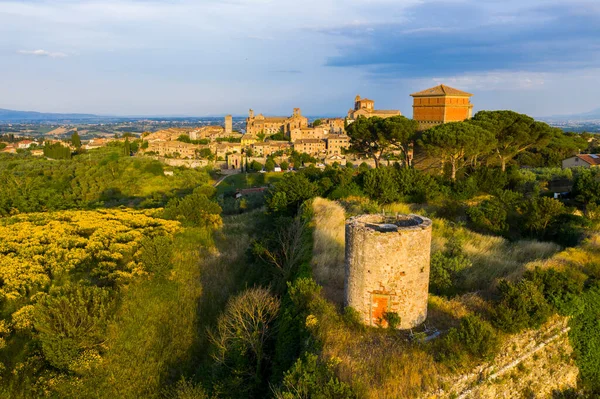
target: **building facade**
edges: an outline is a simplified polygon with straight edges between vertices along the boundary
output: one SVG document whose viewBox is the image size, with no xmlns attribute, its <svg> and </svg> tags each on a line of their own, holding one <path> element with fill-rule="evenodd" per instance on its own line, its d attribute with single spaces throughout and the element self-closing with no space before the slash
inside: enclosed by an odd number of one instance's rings
<svg viewBox="0 0 600 399">
<path fill-rule="evenodd" d="M 367 118 L 374 117 L 386 118 L 396 116 L 400 116 L 401 112 L 398 110 L 376 110 L 374 107 L 374 101 L 366 98 L 361 98 L 359 94 L 355 98 L 355 104 L 354 109 L 350 109 L 347 117 L 348 123 L 355 121 L 358 117 L 362 116 Z"/>
<path fill-rule="evenodd" d="M 580 154 L 575 156 L 568 158 L 562 161 L 562 165 L 563 169 L 569 168 L 580 167 L 589 168 L 596 167 L 600 167 L 600 154 Z"/>
<path fill-rule="evenodd" d="M 323 153 L 325 153 L 326 149 L 326 141 L 322 139 L 301 139 L 295 141 L 293 145 L 295 151 L 308 154 L 312 156 L 317 156 Z"/>
<path fill-rule="evenodd" d="M 424 130 L 437 125 L 449 122 L 457 122 L 466 120 L 472 118 L 473 106 L 470 101 L 472 94 L 465 92 L 459 90 L 442 84 L 438 86 L 415 93 L 411 94 L 413 98 L 413 119 L 417 121 L 421 130 Z"/>
<path fill-rule="evenodd" d="M 326 138 L 327 152 L 328 156 L 338 155 L 342 155 L 344 150 L 348 148 L 350 143 L 350 137 L 344 134 L 331 134 Z"/>
<path fill-rule="evenodd" d="M 262 113 L 255 117 L 253 109 L 249 109 L 249 115 L 246 121 L 246 134 L 256 135 L 260 133 L 271 135 L 279 133 L 283 133 L 289 137 L 291 130 L 306 127 L 308 126 L 308 119 L 301 115 L 301 111 L 300 108 L 294 108 L 292 116 L 288 117 L 265 117 Z"/>
</svg>

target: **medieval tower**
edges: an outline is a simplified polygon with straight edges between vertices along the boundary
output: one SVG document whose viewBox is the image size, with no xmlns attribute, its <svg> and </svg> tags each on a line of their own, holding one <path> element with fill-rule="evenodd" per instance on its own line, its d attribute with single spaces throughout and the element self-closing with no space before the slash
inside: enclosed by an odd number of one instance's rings
<svg viewBox="0 0 600 399">
<path fill-rule="evenodd" d="M 366 325 L 387 327 L 386 313 L 396 313 L 400 318 L 399 329 L 407 329 L 415 327 L 426 319 L 427 311 L 432 223 L 430 219 L 415 215 L 388 216 L 380 215 L 361 215 L 346 220 L 345 235 L 346 244 L 345 277 L 345 305 L 353 308 L 359 312 L 362 320 Z"/>
<path fill-rule="evenodd" d="M 231 134 L 232 132 L 232 115 L 226 115 L 225 118 L 224 124 L 225 130 L 225 134 Z"/>
</svg>

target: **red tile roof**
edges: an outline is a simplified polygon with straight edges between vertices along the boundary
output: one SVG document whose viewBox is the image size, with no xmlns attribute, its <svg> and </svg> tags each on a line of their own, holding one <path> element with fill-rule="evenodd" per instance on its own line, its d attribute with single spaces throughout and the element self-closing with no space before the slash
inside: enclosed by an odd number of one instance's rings
<svg viewBox="0 0 600 399">
<path fill-rule="evenodd" d="M 578 157 L 578 158 L 591 165 L 595 166 L 600 165 L 600 155 L 596 154 L 581 154 L 576 156 Z"/>
</svg>

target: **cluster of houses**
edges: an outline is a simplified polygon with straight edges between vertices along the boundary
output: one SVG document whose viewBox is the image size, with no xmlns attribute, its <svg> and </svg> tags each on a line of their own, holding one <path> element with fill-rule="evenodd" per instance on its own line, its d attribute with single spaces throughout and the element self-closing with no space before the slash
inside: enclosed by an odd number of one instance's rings
<svg viewBox="0 0 600 399">
<path fill-rule="evenodd" d="M 344 118 L 330 118 L 317 120 L 310 124 L 308 118 L 302 115 L 300 108 L 294 108 L 291 116 L 272 116 L 256 115 L 251 108 L 246 121 L 246 128 L 244 133 L 233 131 L 232 115 L 225 116 L 223 126 L 207 126 L 195 128 L 171 128 L 141 135 L 144 142 L 140 149 L 148 155 L 183 160 L 194 160 L 195 163 L 206 164 L 210 161 L 223 168 L 236 169 L 252 160 L 265 161 L 266 156 L 282 159 L 293 151 L 306 154 L 318 159 L 321 164 L 335 163 L 346 164 L 345 150 L 350 146 L 350 139 L 346 134 L 346 127 L 360 117 L 368 118 L 373 117 L 386 118 L 403 115 L 399 110 L 375 110 L 374 101 L 357 95 L 353 106 Z M 473 106 L 470 100 L 472 94 L 444 85 L 439 85 L 410 95 L 413 97 L 413 119 L 418 122 L 419 129 L 424 130 L 437 125 L 450 122 L 463 121 L 472 117 Z M 43 155 L 42 146 L 44 142 L 59 142 L 54 139 L 38 143 L 29 139 L 15 143 L 8 143 L 0 152 L 15 153 L 20 149 L 28 150 L 34 155 Z M 582 154 L 563 160 L 563 168 L 578 167 L 600 167 L 600 155 Z M 93 138 L 83 144 L 83 149 L 92 149 L 102 147 L 115 140 L 123 141 L 123 138 Z M 60 144 L 72 147 L 64 141 Z M 360 160 L 368 163 L 372 160 Z"/>
<path fill-rule="evenodd" d="M 350 139 L 346 134 L 346 126 L 360 117 L 368 118 L 373 117 L 386 118 L 403 115 L 399 110 L 380 110 L 375 108 L 373 100 L 356 95 L 353 106 L 344 118 L 331 118 L 319 120 L 309 124 L 308 118 L 302 115 L 300 108 L 294 108 L 291 116 L 273 116 L 257 115 L 251 108 L 246 119 L 246 129 L 243 135 L 231 131 L 231 115 L 225 118 L 225 127 L 213 126 L 187 132 L 183 129 L 171 129 L 153 133 L 145 138 L 148 143 L 147 152 L 158 156 L 194 159 L 201 158 L 208 154 L 218 161 L 225 161 L 230 168 L 239 167 L 240 158 L 256 157 L 260 158 L 289 153 L 293 151 L 307 154 L 318 159 L 325 164 L 337 162 L 343 164 L 346 160 L 345 150 L 350 146 Z M 471 94 L 444 85 L 440 85 L 411 95 L 414 99 L 413 108 L 414 118 L 422 130 L 439 124 L 471 118 L 473 106 L 470 101 Z M 203 142 L 183 142 L 177 138 L 182 134 L 187 134 L 191 140 L 203 140 Z M 228 143 L 218 139 L 235 138 Z"/>
</svg>

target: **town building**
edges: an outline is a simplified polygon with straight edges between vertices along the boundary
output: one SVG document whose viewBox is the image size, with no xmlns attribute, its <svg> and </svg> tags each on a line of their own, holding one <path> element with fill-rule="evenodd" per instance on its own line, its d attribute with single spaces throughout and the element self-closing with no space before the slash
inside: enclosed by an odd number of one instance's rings
<svg viewBox="0 0 600 399">
<path fill-rule="evenodd" d="M 350 137 L 344 134 L 332 134 L 327 137 L 326 142 L 326 147 L 328 156 L 338 155 L 342 155 L 344 150 L 348 148 L 350 143 Z"/>
<path fill-rule="evenodd" d="M 359 94 L 355 98 L 355 104 L 354 109 L 351 109 L 348 111 L 347 122 L 350 123 L 356 120 L 360 116 L 368 118 L 372 117 L 376 117 L 385 118 L 396 116 L 400 116 L 401 112 L 398 110 L 376 110 L 374 107 L 374 101 L 366 98 L 361 98 Z M 337 122 L 337 123 L 339 127 L 339 122 Z"/>
<path fill-rule="evenodd" d="M 1 150 L 0 151 L 0 152 L 4 153 L 8 153 L 15 154 L 17 153 L 17 148 L 13 145 L 7 145 L 6 147 Z"/>
<path fill-rule="evenodd" d="M 234 153 L 241 153 L 243 147 L 241 143 L 233 143 L 223 142 L 210 147 L 212 152 L 214 152 L 218 160 L 219 159 L 225 159 L 227 155 Z"/>
<path fill-rule="evenodd" d="M 160 156 L 171 156 L 175 157 L 193 159 L 197 158 L 199 151 L 203 148 L 211 148 L 208 146 L 204 146 L 193 144 L 177 141 L 154 141 L 149 143 L 147 152 L 152 152 Z"/>
<path fill-rule="evenodd" d="M 317 156 L 325 152 L 327 147 L 326 145 L 326 141 L 322 139 L 301 139 L 295 141 L 293 145 L 295 151 L 299 153 L 304 153 L 308 154 L 312 156 Z"/>
<path fill-rule="evenodd" d="M 442 84 L 410 95 L 413 97 L 413 119 L 419 123 L 419 129 L 424 130 L 440 124 L 451 122 L 457 122 L 472 118 L 473 106 L 470 101 L 471 94 Z"/>
<path fill-rule="evenodd" d="M 580 167 L 589 168 L 596 167 L 600 167 L 600 154 L 580 154 L 575 156 L 568 158 L 562 161 L 562 165 L 563 169 L 569 168 Z"/>
<path fill-rule="evenodd" d="M 28 149 L 32 146 L 37 144 L 36 142 L 29 140 L 22 140 L 17 143 L 18 148 L 21 149 Z"/>
<path fill-rule="evenodd" d="M 322 139 L 326 137 L 330 132 L 329 126 L 323 126 L 321 125 L 316 127 L 306 127 L 293 129 L 290 133 L 290 141 L 294 142 L 301 139 Z"/>
<path fill-rule="evenodd" d="M 308 119 L 301 115 L 300 108 L 294 108 L 292 116 L 288 117 L 265 117 L 262 113 L 255 117 L 253 109 L 249 109 L 249 115 L 246 121 L 246 134 L 256 135 L 263 133 L 267 135 L 271 135 L 279 133 L 283 133 L 289 137 L 291 130 L 308 126 Z"/>
<path fill-rule="evenodd" d="M 329 133 L 336 134 L 344 134 L 345 132 L 345 126 L 346 122 L 344 118 L 330 118 L 326 119 L 321 119 L 321 126 L 328 126 L 329 128 Z"/>
<path fill-rule="evenodd" d="M 251 145 L 252 153 L 256 156 L 264 157 L 269 156 L 277 152 L 281 151 L 285 153 L 289 152 L 292 148 L 292 144 L 287 141 L 280 141 L 268 140 L 264 142 L 258 142 Z"/>
</svg>

